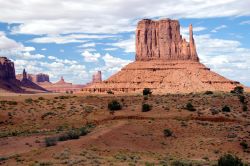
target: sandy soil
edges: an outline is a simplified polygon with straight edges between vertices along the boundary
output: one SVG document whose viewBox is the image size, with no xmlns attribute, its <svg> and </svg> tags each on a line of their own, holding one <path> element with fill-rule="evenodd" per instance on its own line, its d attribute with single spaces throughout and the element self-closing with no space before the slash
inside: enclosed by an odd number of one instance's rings
<svg viewBox="0 0 250 166">
<path fill-rule="evenodd" d="M 177 160 L 195 165 L 211 165 L 215 163 L 220 156 L 226 153 L 232 153 L 238 155 L 245 163 L 250 162 L 249 148 L 244 150 L 240 144 L 243 140 L 250 145 L 250 118 L 249 111 L 245 112 L 242 110 L 243 104 L 237 95 L 226 93 L 215 93 L 210 95 L 200 94 L 183 94 L 153 95 L 146 98 L 140 94 L 134 95 L 93 95 L 75 94 L 71 95 L 61 94 L 12 95 L 4 96 L 0 96 L 0 165 L 151 165 L 162 165 L 166 164 L 171 165 L 172 162 Z M 85 126 L 88 122 L 96 126 L 88 135 L 82 136 L 78 139 L 59 142 L 55 146 L 45 147 L 45 137 L 55 137 L 70 130 L 79 128 Z M 107 107 L 108 103 L 113 100 L 117 100 L 122 104 L 123 108 L 112 115 Z M 152 110 L 148 112 L 141 112 L 142 103 L 146 103 L 152 105 Z M 245 104 L 250 110 L 250 94 L 244 94 L 245 98 Z M 188 102 L 192 103 L 196 111 L 192 112 L 185 108 Z M 169 137 L 164 136 L 164 129 L 169 129 L 174 133 Z M 222 107 L 226 105 L 232 110 L 229 112 L 223 112 Z"/>
</svg>

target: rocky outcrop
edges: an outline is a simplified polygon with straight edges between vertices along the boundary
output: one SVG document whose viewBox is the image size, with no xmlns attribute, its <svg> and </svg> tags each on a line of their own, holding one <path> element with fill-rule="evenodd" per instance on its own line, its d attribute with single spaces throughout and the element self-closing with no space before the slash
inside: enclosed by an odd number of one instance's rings
<svg viewBox="0 0 250 166">
<path fill-rule="evenodd" d="M 193 36 L 193 28 L 191 24 L 189 27 L 190 38 L 188 43 L 180 34 L 180 25 L 178 21 L 167 19 L 156 21 L 145 19 L 138 23 L 136 31 L 136 61 L 131 63 L 124 67 L 120 71 L 104 81 L 98 83 L 94 83 L 84 88 L 84 91 L 90 92 L 105 93 L 111 90 L 116 93 L 136 92 L 141 93 L 144 88 L 151 88 L 155 94 L 160 93 L 181 93 L 200 92 L 209 90 L 214 91 L 231 91 L 235 86 L 242 85 L 238 82 L 230 80 L 212 71 L 204 65 L 200 63 L 196 50 L 195 42 Z"/>
<path fill-rule="evenodd" d="M 27 79 L 28 79 L 33 82 L 35 83 L 50 82 L 49 77 L 49 75 L 41 73 L 37 74 L 27 74 Z M 23 74 L 18 74 L 17 73 L 16 78 L 21 81 L 23 78 Z"/>
<path fill-rule="evenodd" d="M 54 92 L 66 92 L 70 93 L 82 91 L 80 90 L 85 86 L 83 85 L 77 85 L 67 82 L 64 80 L 63 75 L 60 80 L 55 83 L 51 83 L 46 81 L 47 82 L 42 82 L 38 83 L 39 85 L 48 90 Z"/>
<path fill-rule="evenodd" d="M 192 26 L 191 24 L 189 28 L 190 38 L 188 43 L 180 34 L 180 26 L 179 21 L 175 20 L 165 19 L 157 21 L 150 20 L 148 19 L 144 19 L 138 23 L 136 31 L 136 61 L 159 60 L 186 60 L 199 61 L 198 54 L 197 56 L 195 42 L 193 38 L 193 33 Z"/>
<path fill-rule="evenodd" d="M 25 91 L 21 88 L 21 84 L 20 81 L 17 80 L 15 76 L 15 70 L 14 63 L 12 61 L 5 57 L 0 57 L 0 91 L 17 92 L 23 92 Z"/>
<path fill-rule="evenodd" d="M 25 69 L 23 71 L 21 83 L 21 86 L 27 88 L 35 90 L 46 91 L 47 91 L 46 89 L 38 85 L 30 80 L 27 73 Z"/>
<path fill-rule="evenodd" d="M 92 83 L 98 83 L 102 82 L 102 75 L 101 71 L 97 71 L 97 73 L 93 74 L 92 77 Z"/>
<path fill-rule="evenodd" d="M 5 57 L 0 57 L 0 79 L 3 80 L 7 80 L 16 79 L 15 74 L 15 70 L 14 63 L 10 60 Z"/>
<path fill-rule="evenodd" d="M 50 82 L 49 75 L 41 73 L 40 73 L 36 75 L 36 82 Z"/>
</svg>

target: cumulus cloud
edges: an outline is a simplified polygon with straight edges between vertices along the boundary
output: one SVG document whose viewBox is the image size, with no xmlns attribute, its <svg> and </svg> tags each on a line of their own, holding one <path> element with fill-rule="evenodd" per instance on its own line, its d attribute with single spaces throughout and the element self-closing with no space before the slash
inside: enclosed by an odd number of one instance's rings
<svg viewBox="0 0 250 166">
<path fill-rule="evenodd" d="M 83 56 L 85 61 L 88 62 L 97 62 L 100 57 L 101 57 L 100 53 L 92 53 L 88 51 L 84 51 L 81 55 Z"/>
<path fill-rule="evenodd" d="M 17 42 L 16 41 L 12 39 L 7 37 L 5 33 L 0 31 L 0 54 L 7 57 L 11 58 L 15 57 L 25 59 L 40 59 L 45 57 L 44 55 L 40 54 L 32 54 L 30 53 L 36 50 L 34 47 L 29 46 L 25 46 L 21 43 Z"/>
<path fill-rule="evenodd" d="M 129 39 L 117 41 L 117 42 L 109 44 L 112 46 L 117 47 L 118 47 L 124 50 L 124 52 L 128 53 L 135 52 L 135 37 L 133 34 Z"/>
<path fill-rule="evenodd" d="M 219 26 L 214 28 L 211 32 L 215 33 L 222 29 L 227 28 L 227 26 L 225 25 L 221 25 Z"/>
<path fill-rule="evenodd" d="M 109 35 L 96 35 L 78 34 L 71 34 L 67 35 L 51 35 L 35 38 L 29 41 L 36 43 L 54 43 L 58 44 L 75 43 L 84 43 L 88 41 L 90 39 L 101 39 L 108 38 L 112 38 L 115 36 Z"/>
<path fill-rule="evenodd" d="M 228 0 L 219 0 L 215 1 L 207 0 L 189 0 L 191 1 L 181 0 L 170 1 L 162 0 L 158 0 L 157 3 L 153 0 L 126 0 L 128 1 L 120 0 L 85 1 L 74 0 L 70 1 L 64 0 L 42 1 L 42 0 L 31 1 L 27 2 L 23 0 L 13 2 L 2 0 L 0 0 L 0 9 L 3 14 L 0 17 L 0 21 L 10 23 L 15 23 L 19 24 L 12 28 L 13 33 L 31 34 L 35 34 L 39 35 L 44 34 L 62 34 L 82 32 L 87 33 L 110 33 L 129 32 L 134 31 L 135 27 L 133 25 L 138 18 L 154 18 L 159 17 L 182 18 L 208 18 L 215 17 L 238 16 L 248 16 L 250 13 L 248 6 L 250 6 L 250 1 Z"/>
<path fill-rule="evenodd" d="M 105 65 L 102 69 L 102 70 L 110 72 L 114 72 L 119 70 L 126 65 L 131 62 L 132 62 L 131 60 L 127 60 L 116 57 L 113 56 L 107 53 L 106 52 L 105 56 L 102 57 L 103 61 L 104 59 Z"/>
</svg>

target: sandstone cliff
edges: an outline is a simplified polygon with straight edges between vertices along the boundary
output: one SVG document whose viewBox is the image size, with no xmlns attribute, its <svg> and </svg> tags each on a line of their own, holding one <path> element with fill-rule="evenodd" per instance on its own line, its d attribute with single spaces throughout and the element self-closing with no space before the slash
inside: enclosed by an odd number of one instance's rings
<svg viewBox="0 0 250 166">
<path fill-rule="evenodd" d="M 150 20 L 148 19 L 144 19 L 138 23 L 136 31 L 136 60 L 142 61 L 153 60 L 186 60 L 199 61 L 198 54 L 197 56 L 195 44 L 193 36 L 192 24 L 189 28 L 190 32 L 190 38 L 188 43 L 180 34 L 180 23 L 176 20 L 165 19 L 157 21 Z"/>
<path fill-rule="evenodd" d="M 83 90 L 89 92 L 106 93 L 110 90 L 116 93 L 129 92 L 140 92 L 145 88 L 151 88 L 154 93 L 179 93 L 200 92 L 209 90 L 214 91 L 231 91 L 235 86 L 242 85 L 238 82 L 230 80 L 212 71 L 204 65 L 200 63 L 196 50 L 195 41 L 193 37 L 193 28 L 191 24 L 189 27 L 189 42 L 182 38 L 180 31 L 180 23 L 176 20 L 165 19 L 157 21 L 146 19 L 139 21 L 136 31 L 136 52 L 135 61 L 122 68 L 120 71 L 104 81 L 91 84 Z"/>
<path fill-rule="evenodd" d="M 10 60 L 5 57 L 0 57 L 0 79 L 5 80 L 16 79 L 15 74 L 15 72 L 14 63 L 10 61 Z"/>
</svg>

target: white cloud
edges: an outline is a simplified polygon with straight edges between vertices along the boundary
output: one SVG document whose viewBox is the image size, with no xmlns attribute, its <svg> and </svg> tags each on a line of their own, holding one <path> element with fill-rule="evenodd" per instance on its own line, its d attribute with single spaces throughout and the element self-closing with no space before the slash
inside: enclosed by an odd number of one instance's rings
<svg viewBox="0 0 250 166">
<path fill-rule="evenodd" d="M 211 32 L 215 33 L 222 29 L 224 29 L 228 27 L 225 25 L 220 25 L 222 26 L 215 27 Z"/>
<path fill-rule="evenodd" d="M 79 46 L 78 47 L 82 48 L 95 47 L 97 45 L 93 42 L 89 42 L 91 43 L 86 43 Z"/>
<path fill-rule="evenodd" d="M 132 62 L 131 60 L 127 60 L 112 56 L 111 55 L 107 53 L 108 54 L 104 54 L 106 55 L 102 57 L 103 61 L 104 59 L 105 65 L 106 66 L 102 67 L 102 70 L 110 72 L 112 72 L 112 73 L 119 70 L 126 65 L 131 62 Z"/>
<path fill-rule="evenodd" d="M 66 0 L 61 0 L 45 1 L 39 0 L 27 2 L 23 0 L 13 2 L 4 0 L 0 0 L 0 9 L 3 14 L 0 17 L 0 22 L 15 23 L 20 23 L 12 29 L 13 33 L 32 34 L 52 34 L 85 33 L 110 33 L 129 32 L 134 31 L 135 27 L 134 24 L 138 18 L 154 18 L 159 17 L 182 18 L 208 18 L 215 17 L 238 16 L 249 16 L 250 14 L 249 8 L 250 4 L 248 0 L 243 1 L 235 0 L 219 0 L 215 1 L 207 0 L 176 0 L 174 1 L 158 0 L 157 3 L 153 0 L 126 0 L 128 1 L 120 0 L 84 1 L 74 0 L 70 1 Z"/>
<path fill-rule="evenodd" d="M 15 57 L 23 59 L 40 59 L 45 57 L 44 55 L 38 54 L 31 54 L 30 52 L 37 50 L 34 47 L 28 46 L 27 47 L 22 44 L 22 43 L 17 42 L 14 40 L 7 37 L 5 33 L 0 31 L 0 54 L 4 56 L 11 57 L 9 58 Z"/>
<path fill-rule="evenodd" d="M 194 26 L 193 28 L 193 32 L 198 32 L 203 31 L 207 29 L 206 27 L 196 26 L 198 27 Z M 181 27 L 180 32 L 181 30 L 181 34 L 184 34 L 182 33 L 188 34 L 189 32 L 189 27 Z"/>
<path fill-rule="evenodd" d="M 42 37 L 35 38 L 29 41 L 36 43 L 54 43 L 58 44 L 75 43 L 84 43 L 88 41 L 90 39 L 97 39 L 112 38 L 115 36 L 111 35 L 96 35 L 78 34 L 71 34 L 67 35 L 50 35 Z"/>
<path fill-rule="evenodd" d="M 250 24 L 250 20 L 246 20 L 248 21 L 243 21 L 239 24 L 242 25 L 246 25 Z"/>
<path fill-rule="evenodd" d="M 117 42 L 109 44 L 112 46 L 122 48 L 126 53 L 135 52 L 135 37 L 133 34 L 129 39 L 117 41 Z"/>
<path fill-rule="evenodd" d="M 100 57 L 101 57 L 100 53 L 91 53 L 88 51 L 84 51 L 81 55 L 83 56 L 85 61 L 88 62 L 97 62 Z"/>
<path fill-rule="evenodd" d="M 40 50 L 45 51 L 47 50 L 47 48 L 43 48 Z"/>
<path fill-rule="evenodd" d="M 110 48 L 104 48 L 105 51 L 114 51 L 118 49 L 119 48 L 112 47 Z"/>
</svg>

